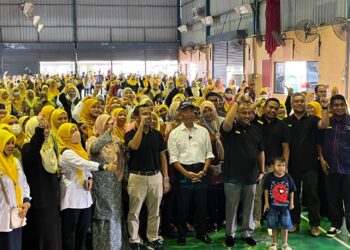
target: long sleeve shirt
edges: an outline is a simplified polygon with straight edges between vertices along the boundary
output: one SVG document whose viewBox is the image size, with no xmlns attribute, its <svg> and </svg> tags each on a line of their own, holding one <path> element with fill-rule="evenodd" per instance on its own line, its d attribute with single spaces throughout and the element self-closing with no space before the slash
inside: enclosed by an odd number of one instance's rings
<svg viewBox="0 0 350 250">
<path fill-rule="evenodd" d="M 67 208 L 78 209 L 82 209 L 90 207 L 92 204 L 92 197 L 90 191 L 87 191 L 79 180 L 77 173 L 78 168 L 79 169 L 84 171 L 84 179 L 88 180 L 87 179 L 92 176 L 90 171 L 98 171 L 100 164 L 97 162 L 86 160 L 82 158 L 73 151 L 68 149 L 61 154 L 59 161 L 60 172 L 62 175 L 60 186 L 60 209 L 63 210 Z"/>
<path fill-rule="evenodd" d="M 7 203 L 2 189 L 0 185 L 0 232 L 11 232 L 13 229 L 10 228 L 10 209 L 13 207 L 17 207 L 15 188 L 14 187 L 13 182 L 10 178 L 3 174 L 2 175 L 2 181 L 9 200 L 10 206 Z M 22 193 L 23 201 L 28 201 L 31 199 L 30 194 L 30 189 L 28 184 L 20 162 L 17 158 L 16 160 L 17 168 L 19 173 L 18 178 Z"/>
</svg>

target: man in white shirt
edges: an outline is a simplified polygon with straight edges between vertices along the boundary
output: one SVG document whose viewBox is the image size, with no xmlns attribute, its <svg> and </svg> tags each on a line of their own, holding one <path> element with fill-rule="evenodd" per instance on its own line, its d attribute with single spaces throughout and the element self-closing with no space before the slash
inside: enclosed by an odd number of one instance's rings
<svg viewBox="0 0 350 250">
<path fill-rule="evenodd" d="M 197 234 L 196 238 L 208 244 L 213 242 L 206 233 L 207 181 L 206 173 L 211 161 L 214 157 L 212 150 L 210 138 L 208 130 L 194 123 L 195 117 L 195 107 L 191 102 L 183 101 L 178 108 L 183 123 L 171 132 L 168 141 L 168 148 L 170 156 L 170 164 L 173 164 L 178 173 L 178 211 L 178 224 L 179 233 L 178 244 L 182 246 L 186 244 L 186 223 L 188 218 L 190 201 L 194 200 L 195 220 Z"/>
</svg>

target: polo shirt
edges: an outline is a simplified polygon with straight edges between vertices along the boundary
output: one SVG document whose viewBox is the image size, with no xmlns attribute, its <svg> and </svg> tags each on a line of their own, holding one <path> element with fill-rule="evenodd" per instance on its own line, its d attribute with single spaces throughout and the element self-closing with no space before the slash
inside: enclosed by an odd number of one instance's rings
<svg viewBox="0 0 350 250">
<path fill-rule="evenodd" d="M 309 116 L 306 114 L 299 119 L 292 115 L 284 119 L 286 123 L 290 130 L 291 139 L 290 144 L 290 155 L 288 167 L 288 172 L 296 174 L 300 174 L 309 170 L 319 170 L 319 165 L 317 147 L 318 126 L 319 118 L 315 116 Z"/>
<path fill-rule="evenodd" d="M 290 143 L 290 132 L 288 127 L 286 123 L 276 118 L 273 121 L 269 122 L 264 115 L 261 117 L 256 116 L 253 122 L 255 124 L 259 127 L 262 133 L 264 143 L 265 147 L 264 152 L 265 150 L 265 162 L 266 166 L 273 164 L 274 157 L 283 156 L 282 143 Z"/>
<path fill-rule="evenodd" d="M 225 150 L 224 165 L 224 181 L 231 183 L 249 185 L 256 184 L 257 179 L 259 172 L 258 157 L 260 152 L 264 150 L 263 138 L 260 128 L 254 124 L 244 126 L 234 122 L 232 129 L 228 132 L 224 131 L 221 124 L 221 133 Z"/>
<path fill-rule="evenodd" d="M 346 115 L 344 118 L 338 121 L 332 117 L 330 118 L 329 127 L 323 131 L 323 152 L 325 159 L 328 163 L 330 167 L 329 172 L 332 173 L 344 174 L 349 175 L 350 173 L 350 116 Z"/>
<path fill-rule="evenodd" d="M 134 171 L 156 171 L 161 169 L 160 157 L 160 153 L 167 149 L 162 136 L 160 132 L 156 130 L 150 129 L 148 133 L 143 132 L 142 139 L 139 148 L 136 150 L 129 148 L 129 152 L 130 158 L 129 156 L 128 166 L 129 170 Z M 125 144 L 128 145 L 130 141 L 134 138 L 135 134 L 136 134 L 137 128 L 135 128 L 125 134 Z"/>
</svg>

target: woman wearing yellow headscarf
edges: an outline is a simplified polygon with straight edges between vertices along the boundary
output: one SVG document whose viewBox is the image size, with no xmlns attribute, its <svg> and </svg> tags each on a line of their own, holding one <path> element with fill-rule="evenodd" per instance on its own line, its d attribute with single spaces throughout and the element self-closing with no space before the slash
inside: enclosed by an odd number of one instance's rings
<svg viewBox="0 0 350 250">
<path fill-rule="evenodd" d="M 26 95 L 25 102 L 24 107 L 25 105 L 25 111 L 28 116 L 33 117 L 35 114 L 34 110 L 34 106 L 36 102 L 38 99 L 39 98 L 35 96 L 35 92 L 34 91 L 30 89 L 31 90 L 27 90 Z"/>
<path fill-rule="evenodd" d="M 114 129 L 113 131 L 113 135 L 117 137 L 123 144 L 125 143 L 124 136 L 126 132 L 126 124 L 127 112 L 125 109 L 121 108 L 116 108 L 118 109 L 114 109 L 111 116 L 117 119 L 117 125 Z"/>
<path fill-rule="evenodd" d="M 50 118 L 51 128 L 52 132 L 53 130 L 54 134 L 56 134 L 61 124 L 68 122 L 68 116 L 67 112 L 63 109 L 57 109 L 53 111 Z"/>
<path fill-rule="evenodd" d="M 26 84 L 24 82 L 20 82 L 18 86 L 19 91 L 21 99 L 24 100 L 26 96 Z"/>
<path fill-rule="evenodd" d="M 180 94 L 177 94 L 173 97 L 172 102 L 177 101 L 181 101 L 179 102 L 184 101 L 185 101 L 186 98 L 184 94 L 178 93 Z"/>
<path fill-rule="evenodd" d="M 21 128 L 21 132 L 18 136 L 17 134 L 16 146 L 17 145 L 21 148 L 24 142 L 25 136 L 25 128 L 26 122 L 31 118 L 28 116 L 22 116 L 22 117 L 18 119 L 19 124 Z"/>
<path fill-rule="evenodd" d="M 93 134 L 93 128 L 95 121 L 100 114 L 102 113 L 100 109 L 100 104 L 98 100 L 94 98 L 90 98 L 86 100 L 85 100 L 83 104 L 82 110 L 80 116 L 79 122 L 83 124 L 82 128 L 81 129 L 84 134 L 85 138 L 86 139 L 92 136 Z"/>
<path fill-rule="evenodd" d="M 12 112 L 12 102 L 11 102 L 9 94 L 7 90 L 5 89 L 0 89 L 0 103 L 4 105 L 5 105 L 6 111 L 7 109 L 8 114 L 11 114 Z"/>
<path fill-rule="evenodd" d="M 91 214 L 92 197 L 90 192 L 92 188 L 91 171 L 101 171 L 105 170 L 113 172 L 116 170 L 116 166 L 112 163 L 106 164 L 104 165 L 94 161 L 89 161 L 87 152 L 85 151 L 80 142 L 81 140 L 80 133 L 76 125 L 71 123 L 63 123 L 57 131 L 57 138 L 59 145 L 59 166 L 62 176 L 60 184 L 60 206 L 62 218 L 62 236 L 64 239 L 62 249 L 70 249 L 70 246 L 78 246 L 77 249 L 81 249 L 84 240 L 90 224 Z M 80 233 L 81 237 L 68 237 L 68 235 L 75 235 Z"/>
<path fill-rule="evenodd" d="M 166 104 L 162 104 L 158 106 L 157 105 L 157 110 L 156 110 L 158 115 L 162 120 L 162 122 L 166 122 L 167 119 L 168 109 L 169 111 L 168 106 L 164 105 Z"/>
<path fill-rule="evenodd" d="M 160 123 L 159 118 L 156 112 L 152 111 L 151 114 L 151 128 L 155 130 L 158 130 L 159 132 L 160 128 Z"/>
<path fill-rule="evenodd" d="M 284 118 L 288 117 L 287 110 L 285 105 L 281 100 L 280 103 L 280 108 L 277 115 L 277 118 L 281 120 L 286 119 Z"/>
<path fill-rule="evenodd" d="M 54 107 L 50 105 L 45 105 L 47 106 L 44 106 L 40 112 L 40 114 L 44 117 L 47 122 L 50 122 L 50 118 L 52 113 L 55 109 Z"/>
<path fill-rule="evenodd" d="M 57 87 L 57 83 L 56 80 L 52 79 L 50 79 L 45 82 L 49 84 L 49 86 L 47 94 L 48 100 L 53 101 L 54 101 L 54 100 L 60 93 L 60 92 Z"/>
<path fill-rule="evenodd" d="M 52 112 L 50 119 L 51 128 L 49 141 L 51 145 L 52 145 L 56 152 L 58 152 L 58 144 L 56 136 L 56 134 L 59 128 L 63 123 L 67 123 L 68 121 L 68 116 L 67 112 L 63 109 L 57 109 Z"/>
<path fill-rule="evenodd" d="M 6 191 L 8 198 L 8 204 L 3 193 L 0 196 L 0 242 L 2 242 L 1 249 L 8 250 L 21 250 L 21 245 L 22 237 L 20 228 L 14 229 L 10 227 L 10 212 L 11 208 L 18 207 L 20 217 L 24 218 L 26 215 L 30 206 L 30 190 L 20 162 L 13 155 L 15 144 L 15 136 L 6 130 L 0 130 L 0 168 L 1 180 L 3 187 Z"/>
<path fill-rule="evenodd" d="M 320 104 L 316 101 L 312 101 L 307 104 L 307 111 L 308 115 L 313 115 L 319 117 L 321 120 L 322 116 L 322 108 Z"/>
<path fill-rule="evenodd" d="M 107 103 L 105 109 L 105 113 L 112 116 L 112 113 L 114 109 L 122 107 L 121 106 L 121 102 L 118 97 L 114 97 L 116 96 L 108 98 Z"/>
<path fill-rule="evenodd" d="M 26 124 L 26 137 L 22 149 L 23 166 L 30 188 L 33 200 L 32 211 L 27 215 L 30 222 L 23 232 L 23 244 L 28 245 L 35 246 L 35 249 L 44 250 L 44 249 L 59 250 L 60 240 L 60 227 L 58 226 L 60 221 L 59 212 L 57 205 L 57 196 L 59 189 L 57 172 L 58 168 L 58 163 L 56 154 L 52 148 L 47 149 L 45 146 L 48 140 L 50 128 L 49 123 L 40 115 L 37 117 L 33 117 L 28 120 Z"/>
<path fill-rule="evenodd" d="M 22 115 L 24 110 L 24 97 L 23 99 L 20 95 L 19 89 L 18 88 L 14 88 L 11 96 L 12 106 L 17 114 Z"/>
</svg>

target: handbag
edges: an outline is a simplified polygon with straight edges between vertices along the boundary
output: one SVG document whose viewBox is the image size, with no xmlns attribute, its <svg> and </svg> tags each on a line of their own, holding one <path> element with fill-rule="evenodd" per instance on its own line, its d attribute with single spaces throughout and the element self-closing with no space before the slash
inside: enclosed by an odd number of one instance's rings
<svg viewBox="0 0 350 250">
<path fill-rule="evenodd" d="M 13 207 L 11 208 L 10 209 L 10 227 L 11 229 L 15 229 L 20 228 L 26 225 L 26 218 L 20 218 L 18 214 L 19 214 L 19 208 L 17 207 Z M 2 174 L 0 174 L 0 184 L 4 194 L 5 200 L 9 207 L 10 207 L 10 202 L 6 190 L 5 192 L 5 187 L 3 183 L 2 176 Z"/>
</svg>

